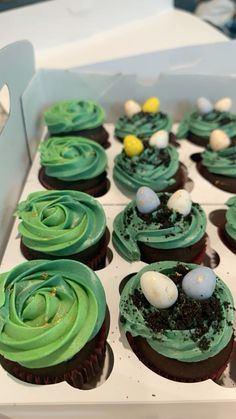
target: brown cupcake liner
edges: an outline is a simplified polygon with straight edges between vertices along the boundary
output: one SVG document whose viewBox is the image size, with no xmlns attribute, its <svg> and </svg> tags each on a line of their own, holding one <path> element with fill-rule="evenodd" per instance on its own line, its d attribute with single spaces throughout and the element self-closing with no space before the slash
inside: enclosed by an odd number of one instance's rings
<svg viewBox="0 0 236 419">
<path fill-rule="evenodd" d="M 235 178 L 232 178 L 225 176 L 214 174 L 208 171 L 206 167 L 202 164 L 202 161 L 198 161 L 196 164 L 197 169 L 200 174 L 209 182 L 219 189 L 223 190 L 227 192 L 234 193 L 236 194 L 236 185 Z"/>
<path fill-rule="evenodd" d="M 219 227 L 218 229 L 218 233 L 222 241 L 232 252 L 236 254 L 236 242 L 233 238 L 229 236 L 224 227 Z"/>
</svg>

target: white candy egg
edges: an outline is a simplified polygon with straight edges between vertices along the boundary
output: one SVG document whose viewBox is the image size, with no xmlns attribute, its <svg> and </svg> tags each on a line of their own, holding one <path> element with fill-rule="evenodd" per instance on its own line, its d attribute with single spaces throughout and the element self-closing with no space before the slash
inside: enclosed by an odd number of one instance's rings
<svg viewBox="0 0 236 419">
<path fill-rule="evenodd" d="M 186 190 L 182 189 L 176 191 L 176 192 L 172 194 L 167 203 L 167 207 L 170 209 L 174 210 L 179 213 L 185 216 L 189 214 L 191 210 L 192 204 L 192 202 L 189 194 Z"/>
<path fill-rule="evenodd" d="M 165 309 L 171 307 L 176 301 L 178 297 L 178 290 L 174 282 L 169 278 L 165 275 L 158 272 L 152 271 L 148 271 L 143 273 L 141 277 L 140 282 L 141 288 L 143 293 L 150 304 L 159 309 Z"/>
<path fill-rule="evenodd" d="M 201 97 L 197 99 L 197 108 L 200 114 L 204 114 L 203 115 L 212 111 L 213 109 L 213 105 L 208 99 L 204 97 Z"/>
<path fill-rule="evenodd" d="M 160 149 L 166 148 L 168 146 L 169 138 L 169 133 L 165 130 L 159 130 L 150 137 L 149 141 L 149 145 L 153 147 L 156 147 Z"/>
<path fill-rule="evenodd" d="M 232 100 L 228 97 L 226 97 L 219 100 L 215 103 L 214 108 L 217 111 L 222 112 L 226 112 L 230 110 L 232 106 Z"/>
<path fill-rule="evenodd" d="M 224 149 L 228 147 L 231 143 L 230 139 L 227 134 L 223 131 L 219 129 L 215 129 L 217 130 L 213 130 L 210 135 L 209 141 L 211 149 L 215 151 L 219 151 Z"/>
<path fill-rule="evenodd" d="M 140 112 L 141 112 L 142 109 L 140 105 L 136 102 L 132 100 L 127 100 L 129 101 L 126 101 L 124 106 L 125 110 L 125 112 L 126 116 L 130 119 L 136 114 Z"/>
</svg>

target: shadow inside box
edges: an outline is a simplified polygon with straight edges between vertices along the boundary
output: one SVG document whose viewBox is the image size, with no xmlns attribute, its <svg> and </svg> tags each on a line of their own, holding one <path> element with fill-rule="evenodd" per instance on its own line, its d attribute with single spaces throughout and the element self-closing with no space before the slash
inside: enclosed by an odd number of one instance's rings
<svg viewBox="0 0 236 419">
<path fill-rule="evenodd" d="M 220 257 L 218 253 L 211 247 L 210 241 L 208 236 L 207 235 L 206 244 L 206 251 L 202 264 L 212 269 L 214 269 L 219 265 L 220 261 Z"/>
<path fill-rule="evenodd" d="M 236 345 L 234 344 L 232 353 L 231 354 L 229 363 L 227 367 L 224 371 L 220 378 L 214 382 L 220 386 L 228 388 L 232 388 L 236 386 Z"/>
</svg>

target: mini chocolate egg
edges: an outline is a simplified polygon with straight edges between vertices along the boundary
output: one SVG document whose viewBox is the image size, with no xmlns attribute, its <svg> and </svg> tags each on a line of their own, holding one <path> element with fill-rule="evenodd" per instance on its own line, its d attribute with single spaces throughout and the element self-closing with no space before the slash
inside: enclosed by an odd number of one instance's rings
<svg viewBox="0 0 236 419">
<path fill-rule="evenodd" d="M 159 130 L 150 137 L 149 141 L 149 145 L 160 149 L 166 148 L 168 146 L 169 138 L 169 133 L 165 130 Z"/>
<path fill-rule="evenodd" d="M 210 268 L 203 266 L 199 266 L 198 268 L 194 269 L 186 274 L 183 279 L 182 284 L 182 288 L 185 293 L 188 297 L 193 298 L 198 300 L 202 300 L 207 299 L 211 297 L 214 291 L 216 284 L 216 276 L 214 272 Z"/>
<path fill-rule="evenodd" d="M 152 212 L 157 209 L 160 204 L 160 200 L 158 196 L 156 194 L 151 188 L 144 186 L 139 188 L 136 194 L 136 205 L 138 209 L 139 212 L 143 214 L 147 214 Z"/>
<path fill-rule="evenodd" d="M 124 149 L 125 153 L 128 157 L 132 157 L 137 156 L 143 152 L 144 148 L 142 141 L 135 136 L 133 135 L 127 135 L 124 139 L 123 145 L 124 143 Z"/>
<path fill-rule="evenodd" d="M 179 213 L 185 216 L 186 216 L 190 213 L 192 205 L 192 202 L 189 194 L 186 190 L 182 189 L 178 190 L 172 194 L 167 203 L 167 207 L 170 209 L 174 210 Z"/>
<path fill-rule="evenodd" d="M 156 113 L 159 111 L 160 106 L 160 102 L 159 98 L 155 97 L 151 97 L 145 101 L 142 108 L 143 112 Z"/>
<path fill-rule="evenodd" d="M 197 108 L 199 112 L 199 113 L 203 115 L 208 113 L 212 111 L 213 109 L 213 105 L 208 99 L 204 97 L 201 97 L 197 99 Z"/>
<path fill-rule="evenodd" d="M 215 151 L 219 151 L 224 149 L 230 146 L 231 142 L 229 137 L 228 136 L 224 131 L 219 129 L 216 129 L 212 131 L 210 135 L 209 142 L 211 149 Z"/>
<path fill-rule="evenodd" d="M 136 114 L 142 111 L 142 109 L 140 105 L 136 102 L 132 100 L 127 100 L 129 101 L 126 101 L 124 106 L 125 110 L 125 112 L 126 116 L 130 119 Z"/>
<path fill-rule="evenodd" d="M 165 309 L 171 307 L 176 301 L 178 297 L 178 290 L 174 282 L 170 278 L 163 274 L 155 271 L 148 271 L 143 273 L 140 279 L 140 285 L 143 293 L 146 298 L 150 304 L 159 309 Z"/>
<path fill-rule="evenodd" d="M 219 100 L 215 103 L 214 108 L 216 111 L 223 112 L 227 112 L 231 109 L 232 105 L 232 100 L 228 97 L 226 97 Z"/>
</svg>

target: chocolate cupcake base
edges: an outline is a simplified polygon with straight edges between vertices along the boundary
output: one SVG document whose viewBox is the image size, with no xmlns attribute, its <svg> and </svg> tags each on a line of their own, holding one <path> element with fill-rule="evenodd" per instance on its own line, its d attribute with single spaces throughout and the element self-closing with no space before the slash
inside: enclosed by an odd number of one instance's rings
<svg viewBox="0 0 236 419">
<path fill-rule="evenodd" d="M 176 260 L 182 262 L 191 262 L 200 263 L 203 261 L 206 249 L 206 233 L 198 242 L 192 245 L 185 248 L 165 249 L 158 249 L 148 246 L 142 242 L 137 242 L 141 253 L 141 259 L 143 262 L 150 263 L 157 262 L 165 260 Z"/>
<path fill-rule="evenodd" d="M 209 137 L 200 137 L 190 132 L 189 132 L 187 136 L 186 137 L 190 142 L 196 145 L 203 147 L 207 147 L 209 143 Z M 236 140 L 236 136 L 235 136 L 231 138 L 231 141 L 235 142 Z"/>
<path fill-rule="evenodd" d="M 81 130 L 68 132 L 52 134 L 49 135 L 55 137 L 74 136 L 78 136 L 90 139 L 98 143 L 105 149 L 109 148 L 110 146 L 110 142 L 108 141 L 109 135 L 105 128 L 103 126 L 99 126 L 99 127 L 91 129 Z"/>
<path fill-rule="evenodd" d="M 50 260 L 64 259 L 64 258 L 78 261 L 83 263 L 91 268 L 91 269 L 96 270 L 101 269 L 105 267 L 107 251 L 108 244 L 110 239 L 110 234 L 108 229 L 106 229 L 104 234 L 98 243 L 83 251 L 69 256 L 55 256 L 41 252 L 36 251 L 26 247 L 21 238 L 20 248 L 23 255 L 27 260 L 43 259 Z"/>
<path fill-rule="evenodd" d="M 218 188 L 225 191 L 236 194 L 236 179 L 225 176 L 214 174 L 208 171 L 206 167 L 203 165 L 201 161 L 198 161 L 196 167 L 197 165 L 197 169 L 202 176 L 212 184 Z"/>
<path fill-rule="evenodd" d="M 109 189 L 109 182 L 107 178 L 107 173 L 105 172 L 98 176 L 92 179 L 87 180 L 73 181 L 63 181 L 59 179 L 52 177 L 46 175 L 45 167 L 42 167 L 39 171 L 38 177 L 40 182 L 46 189 L 51 190 L 75 190 L 87 193 L 94 197 L 99 197 L 104 195 Z"/>
<path fill-rule="evenodd" d="M 236 242 L 227 232 L 224 227 L 220 228 L 218 228 L 219 235 L 224 244 L 234 253 L 236 254 Z"/>
<path fill-rule="evenodd" d="M 0 356 L 0 363 L 5 370 L 18 379 L 28 383 L 41 385 L 58 383 L 63 381 L 67 381 L 72 386 L 76 388 L 83 388 L 84 385 L 88 383 L 96 377 L 98 377 L 102 370 L 104 364 L 106 347 L 107 327 L 107 321 L 105 320 L 100 330 L 94 338 L 90 341 L 70 360 L 51 367 L 32 369 L 26 368 L 15 362 L 6 359 L 2 356 Z"/>
<path fill-rule="evenodd" d="M 140 337 L 134 337 L 129 333 L 126 334 L 129 343 L 133 351 L 143 364 L 156 373 L 171 380 L 183 382 L 196 382 L 208 379 L 217 380 L 221 375 L 228 364 L 233 347 L 234 337 L 233 335 L 231 339 L 225 348 L 218 354 L 203 361 L 195 362 L 183 362 L 163 356 L 152 349 L 144 338 Z"/>
</svg>

